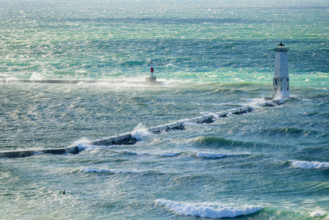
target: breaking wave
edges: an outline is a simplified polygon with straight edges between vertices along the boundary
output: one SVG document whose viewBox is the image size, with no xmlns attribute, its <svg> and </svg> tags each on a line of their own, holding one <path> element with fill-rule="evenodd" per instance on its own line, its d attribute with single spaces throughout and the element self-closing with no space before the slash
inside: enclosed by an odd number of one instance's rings
<svg viewBox="0 0 329 220">
<path fill-rule="evenodd" d="M 197 152 L 199 153 L 195 153 L 195 156 L 199 158 L 212 159 L 217 159 L 226 157 L 237 156 L 247 155 L 247 153 L 244 154 L 240 153 L 242 154 L 236 153 L 217 153 L 201 152 Z"/>
<path fill-rule="evenodd" d="M 133 174 L 140 173 L 139 171 L 135 171 L 119 170 L 102 169 L 96 168 L 83 168 L 82 167 L 81 172 L 86 173 L 101 173 L 118 174 Z"/>
<path fill-rule="evenodd" d="M 78 146 L 79 150 L 80 151 L 84 150 L 90 146 L 91 141 L 85 137 L 82 138 L 73 142 L 69 147 L 76 146 Z"/>
<path fill-rule="evenodd" d="M 329 168 L 329 162 L 325 162 L 311 161 L 312 162 L 304 161 L 291 161 L 292 166 L 296 168 L 310 169 L 314 169 Z"/>
<path fill-rule="evenodd" d="M 156 204 L 166 207 L 167 209 L 180 215 L 189 216 L 201 217 L 206 218 L 233 218 L 238 216 L 249 215 L 257 212 L 263 209 L 263 207 L 257 206 L 241 206 L 237 207 L 217 204 L 213 203 L 194 203 L 178 202 L 169 200 L 161 199 L 156 199 Z"/>
<path fill-rule="evenodd" d="M 168 157 L 173 157 L 177 156 L 181 154 L 181 152 L 172 152 L 156 153 L 141 152 L 129 151 L 120 151 L 120 153 L 124 153 L 125 154 L 141 156 L 146 155 L 151 156 Z"/>
<path fill-rule="evenodd" d="M 236 141 L 230 140 L 224 138 L 214 137 L 199 137 L 196 139 L 196 143 L 207 145 L 235 145 L 236 143 Z"/>
<path fill-rule="evenodd" d="M 94 145 L 87 144 L 81 143 L 79 143 L 78 146 L 79 151 L 91 151 L 101 149 L 111 148 L 110 146 Z"/>
<path fill-rule="evenodd" d="M 311 217 L 319 218 L 323 217 L 327 215 L 326 212 L 325 212 L 321 210 L 317 210 L 315 211 L 314 211 L 311 213 L 310 214 Z"/>
<path fill-rule="evenodd" d="M 141 123 L 139 123 L 133 130 L 131 133 L 133 138 L 134 138 L 138 141 L 144 140 L 146 136 L 152 135 L 151 134 L 147 128 Z"/>
</svg>

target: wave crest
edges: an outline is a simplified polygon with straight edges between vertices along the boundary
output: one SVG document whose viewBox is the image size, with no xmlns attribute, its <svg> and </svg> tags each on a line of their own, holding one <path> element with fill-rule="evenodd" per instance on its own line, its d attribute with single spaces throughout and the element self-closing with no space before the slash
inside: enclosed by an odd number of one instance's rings
<svg viewBox="0 0 329 220">
<path fill-rule="evenodd" d="M 177 156 L 181 154 L 181 152 L 171 152 L 155 153 L 143 152 L 127 151 L 120 151 L 120 153 L 128 154 L 130 155 L 145 156 L 143 155 L 147 156 L 151 156 L 166 157 L 173 157 Z"/>
<path fill-rule="evenodd" d="M 312 162 L 304 161 L 291 161 L 292 166 L 296 168 L 310 169 L 314 169 L 329 168 L 329 162 L 325 162 L 311 161 Z"/>
<path fill-rule="evenodd" d="M 196 138 L 192 141 L 195 143 L 199 145 L 222 147 L 223 146 L 254 146 L 261 145 L 255 142 L 250 142 L 235 140 L 227 139 L 219 137 L 206 137 L 202 136 L 197 138 Z"/>
<path fill-rule="evenodd" d="M 165 207 L 169 210 L 174 212 L 180 215 L 200 217 L 209 218 L 223 218 L 227 217 L 231 218 L 244 215 L 249 215 L 257 212 L 263 209 L 263 207 L 257 206 L 240 206 L 242 207 L 224 206 L 219 204 L 209 203 L 194 203 L 196 204 L 180 202 L 162 199 L 158 199 L 155 201 L 157 205 L 160 205 Z"/>
<path fill-rule="evenodd" d="M 101 173 L 118 174 L 131 174 L 140 173 L 136 171 L 119 170 L 100 169 L 98 168 L 83 168 L 82 167 L 81 172 L 88 173 Z"/>
<path fill-rule="evenodd" d="M 310 214 L 311 217 L 319 218 L 323 217 L 327 215 L 326 212 L 325 212 L 321 210 L 317 210 L 315 211 L 314 211 L 311 213 Z"/>
<path fill-rule="evenodd" d="M 225 157 L 238 156 L 244 155 L 246 154 L 230 153 L 215 153 L 203 152 L 199 152 L 194 155 L 197 155 L 195 156 L 199 158 L 212 159 L 217 159 Z"/>
<path fill-rule="evenodd" d="M 269 135 L 281 135 L 294 136 L 298 137 L 301 136 L 318 135 L 318 132 L 314 130 L 309 130 L 300 128 L 292 127 L 280 127 L 278 128 L 262 128 L 261 131 L 266 134 Z"/>
<path fill-rule="evenodd" d="M 151 134 L 147 128 L 141 123 L 139 123 L 133 130 L 131 133 L 132 137 L 136 139 L 138 141 L 144 140 L 147 136 L 151 135 Z"/>
</svg>

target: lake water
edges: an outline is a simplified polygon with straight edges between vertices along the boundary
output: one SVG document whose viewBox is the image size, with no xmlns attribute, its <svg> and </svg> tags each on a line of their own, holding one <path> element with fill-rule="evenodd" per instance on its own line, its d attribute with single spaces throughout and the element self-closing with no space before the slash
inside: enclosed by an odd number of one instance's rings
<svg viewBox="0 0 329 220">
<path fill-rule="evenodd" d="M 235 2 L 231 3 L 211 1 L 156 2 L 146 1 L 39 1 L 0 1 L 0 134 L 0 151 L 67 147 L 78 143 L 86 149 L 77 155 L 60 155 L 40 154 L 30 157 L 12 159 L 0 158 L 0 214 L 2 219 L 185 219 L 233 217 L 240 219 L 311 219 L 315 218 L 328 219 L 329 212 L 329 5 L 325 0 L 312 3 L 287 3 L 280 7 L 265 3 L 261 5 Z M 282 40 L 289 49 L 288 55 L 291 95 L 303 99 L 289 100 L 283 105 L 273 108 L 257 107 L 263 98 L 272 94 L 272 81 L 274 69 L 274 50 Z M 188 124 L 184 130 L 166 132 L 159 134 L 148 134 L 140 129 L 214 112 L 222 111 L 246 105 L 255 106 L 252 113 L 221 118 L 210 124 Z M 110 146 L 90 146 L 89 141 L 131 131 L 139 132 L 141 140 L 134 145 Z M 46 80 L 50 79 L 126 81 L 122 83 L 107 83 L 49 84 L 9 82 L 15 79 Z M 127 81 L 141 81 L 148 75 L 150 59 L 154 62 L 157 79 L 163 82 L 161 86 L 144 85 Z"/>
</svg>

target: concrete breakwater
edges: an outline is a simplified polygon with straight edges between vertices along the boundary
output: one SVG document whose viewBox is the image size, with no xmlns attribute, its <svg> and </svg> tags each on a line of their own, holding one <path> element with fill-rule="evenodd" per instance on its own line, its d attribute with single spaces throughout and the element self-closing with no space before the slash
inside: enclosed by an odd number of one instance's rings
<svg viewBox="0 0 329 220">
<path fill-rule="evenodd" d="M 0 79 L 0 83 L 21 83 L 50 84 L 77 84 L 81 83 L 92 84 L 102 83 L 109 84 L 119 84 L 138 85 L 162 85 L 162 81 L 148 81 L 150 80 L 143 81 L 139 81 L 119 80 L 100 80 L 102 79 L 94 80 L 85 80 L 56 79 L 40 80 L 20 79 Z"/>
<path fill-rule="evenodd" d="M 78 147 L 70 147 L 66 148 L 60 148 L 50 149 L 32 150 L 14 151 L 6 151 L 0 152 L 0 158 L 15 158 L 26 157 L 36 155 L 41 153 L 56 154 L 64 154 L 66 153 L 75 154 L 79 153 Z"/>
<path fill-rule="evenodd" d="M 184 130 L 186 123 L 198 123 L 196 124 L 210 123 L 214 122 L 217 118 L 226 117 L 230 114 L 235 115 L 239 115 L 250 112 L 254 109 L 249 106 L 242 107 L 236 108 L 221 112 L 201 116 L 188 119 L 185 119 L 171 123 L 166 124 L 153 127 L 147 129 L 150 133 L 157 134 L 174 130 Z M 79 146 L 72 146 L 64 148 L 34 150 L 12 151 L 6 151 L 0 152 L 0 158 L 17 158 L 31 156 L 41 153 L 58 154 L 78 154 L 82 149 L 79 148 Z M 138 141 L 131 132 L 96 140 L 91 142 L 90 145 L 108 146 L 111 145 L 130 145 L 134 144 Z"/>
</svg>

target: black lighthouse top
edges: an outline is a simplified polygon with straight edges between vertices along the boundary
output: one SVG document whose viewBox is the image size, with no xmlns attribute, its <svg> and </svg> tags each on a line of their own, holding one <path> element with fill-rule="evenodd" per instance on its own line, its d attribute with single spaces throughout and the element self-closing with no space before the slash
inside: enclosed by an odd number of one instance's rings
<svg viewBox="0 0 329 220">
<path fill-rule="evenodd" d="M 288 50 L 288 49 L 283 47 L 285 46 L 281 41 L 280 44 L 279 43 L 278 48 L 275 48 L 275 52 L 287 52 Z"/>
</svg>

